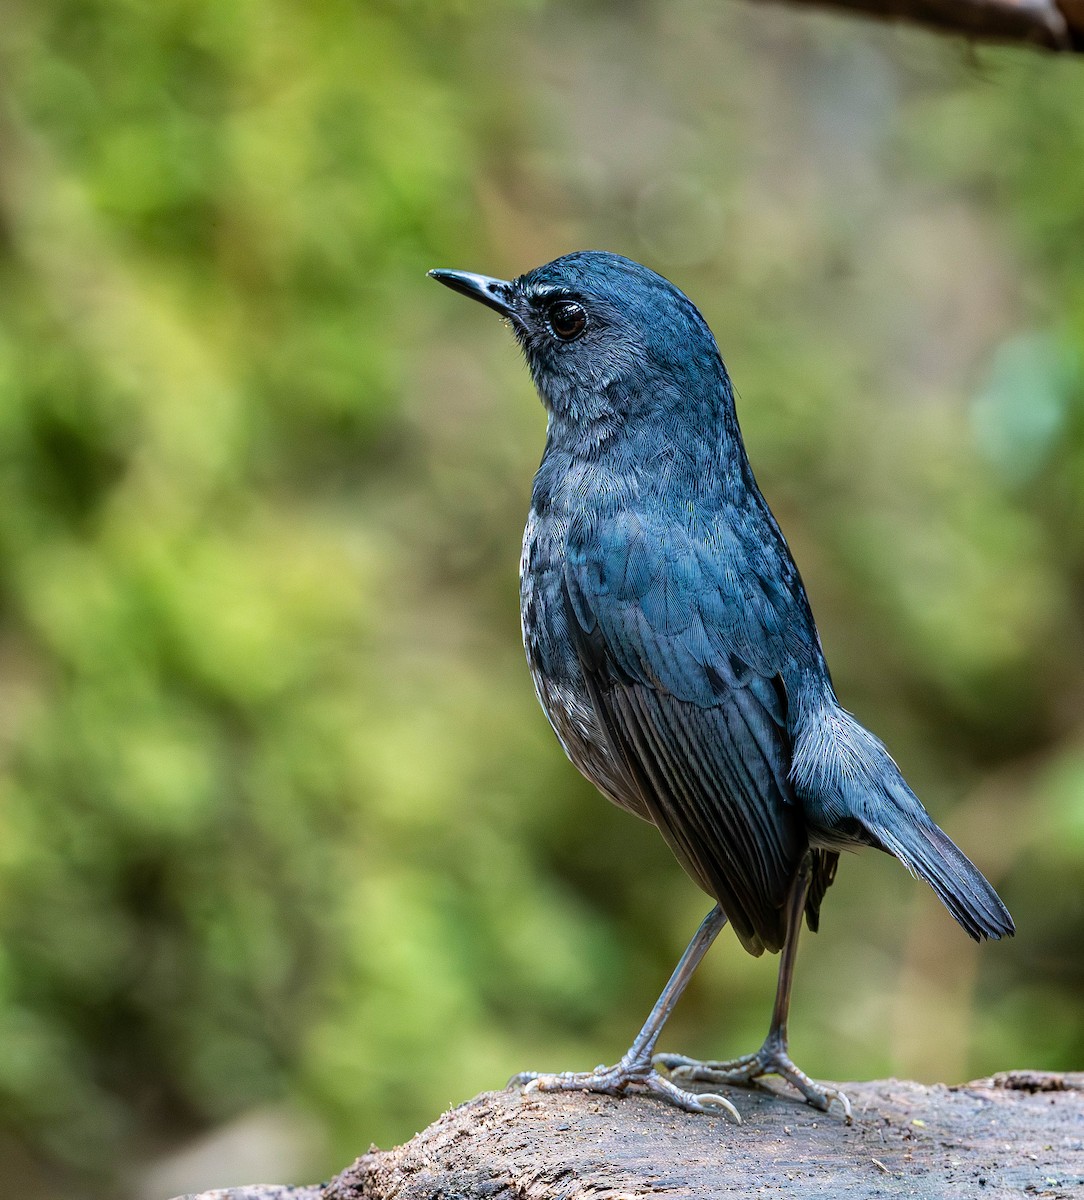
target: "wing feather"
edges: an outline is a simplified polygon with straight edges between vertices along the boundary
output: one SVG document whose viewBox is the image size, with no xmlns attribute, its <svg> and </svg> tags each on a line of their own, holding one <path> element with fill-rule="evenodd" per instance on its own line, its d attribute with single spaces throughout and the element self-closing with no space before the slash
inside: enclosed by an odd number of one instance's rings
<svg viewBox="0 0 1084 1200">
<path fill-rule="evenodd" d="M 802 816 L 789 783 L 790 747 L 785 728 L 785 693 L 779 682 L 740 652 L 739 639 L 720 616 L 734 610 L 733 601 L 719 595 L 721 580 L 705 570 L 705 555 L 669 530 L 658 538 L 636 516 L 624 515 L 569 542 L 565 578 L 567 615 L 593 705 L 613 745 L 642 793 L 643 803 L 675 854 L 696 881 L 719 901 L 746 947 L 753 953 L 781 948 L 784 937 L 784 899 L 797 866 L 808 847 Z M 811 923 L 831 877 L 827 862 L 818 861 Z"/>
</svg>

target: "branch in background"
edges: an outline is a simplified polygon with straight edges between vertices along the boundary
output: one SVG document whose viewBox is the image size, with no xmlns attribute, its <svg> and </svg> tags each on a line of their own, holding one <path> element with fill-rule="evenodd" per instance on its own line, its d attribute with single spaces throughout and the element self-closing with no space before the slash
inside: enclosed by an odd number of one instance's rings
<svg viewBox="0 0 1084 1200">
<path fill-rule="evenodd" d="M 962 35 L 977 40 L 1027 44 L 1062 52 L 1084 52 L 1084 0 L 790 0 L 791 3 L 856 11 L 889 20 L 902 20 Z"/>
</svg>

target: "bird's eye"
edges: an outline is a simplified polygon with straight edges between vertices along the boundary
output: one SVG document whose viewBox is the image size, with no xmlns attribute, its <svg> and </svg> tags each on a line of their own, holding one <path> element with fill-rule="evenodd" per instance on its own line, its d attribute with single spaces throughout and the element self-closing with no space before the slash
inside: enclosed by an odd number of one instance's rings
<svg viewBox="0 0 1084 1200">
<path fill-rule="evenodd" d="M 563 341 L 573 341 L 583 333 L 587 324 L 587 314 L 580 304 L 566 300 L 560 300 L 550 306 L 547 316 L 550 327 L 555 335 Z"/>
</svg>

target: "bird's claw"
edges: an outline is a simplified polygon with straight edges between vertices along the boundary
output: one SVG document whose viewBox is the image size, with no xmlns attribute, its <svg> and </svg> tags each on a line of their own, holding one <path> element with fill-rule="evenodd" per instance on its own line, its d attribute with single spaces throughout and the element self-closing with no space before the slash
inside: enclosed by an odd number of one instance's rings
<svg viewBox="0 0 1084 1200">
<path fill-rule="evenodd" d="M 611 1067 L 600 1065 L 592 1072 L 564 1072 L 548 1074 L 533 1072 L 520 1072 L 509 1079 L 509 1087 L 522 1086 L 526 1092 L 583 1091 L 612 1095 L 637 1094 L 663 1100 L 685 1111 L 713 1115 L 724 1115 L 736 1124 L 741 1124 L 741 1116 L 732 1103 L 722 1095 L 710 1092 L 698 1093 L 685 1090 L 657 1071 L 650 1062 L 632 1065 L 621 1063 Z"/>
<path fill-rule="evenodd" d="M 757 1053 L 724 1062 L 704 1062 L 681 1055 L 665 1053 L 654 1055 L 653 1065 L 663 1068 L 670 1079 L 685 1082 L 702 1082 L 715 1085 L 750 1086 L 766 1075 L 777 1075 L 792 1085 L 814 1107 L 829 1113 L 833 1104 L 837 1104 L 846 1123 L 851 1124 L 853 1119 L 851 1105 L 845 1094 L 838 1089 L 816 1083 L 793 1063 L 784 1047 L 767 1042 Z"/>
</svg>

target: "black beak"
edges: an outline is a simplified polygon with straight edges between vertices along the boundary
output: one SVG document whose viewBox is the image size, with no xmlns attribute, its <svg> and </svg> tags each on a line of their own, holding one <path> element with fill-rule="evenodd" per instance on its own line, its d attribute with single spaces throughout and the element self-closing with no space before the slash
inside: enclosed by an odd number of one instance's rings
<svg viewBox="0 0 1084 1200">
<path fill-rule="evenodd" d="M 428 275 L 448 287 L 488 306 L 506 317 L 514 317 L 515 289 L 510 282 L 467 272 L 437 269 L 428 271 Z"/>
</svg>

